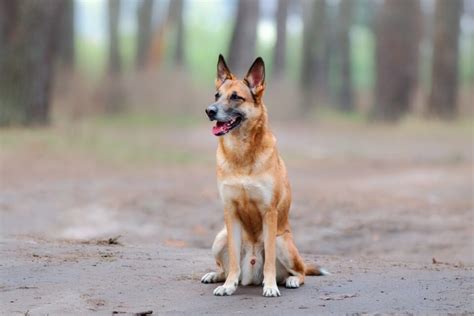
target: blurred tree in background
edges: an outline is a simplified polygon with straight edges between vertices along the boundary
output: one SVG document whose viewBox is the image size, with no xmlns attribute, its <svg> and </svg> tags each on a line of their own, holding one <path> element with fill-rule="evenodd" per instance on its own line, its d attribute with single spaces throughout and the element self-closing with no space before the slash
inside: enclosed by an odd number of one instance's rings
<svg viewBox="0 0 474 316">
<path fill-rule="evenodd" d="M 153 8 L 154 0 L 141 0 L 138 6 L 137 13 L 137 48 L 135 61 L 137 69 L 144 69 L 148 60 L 150 51 L 152 35 L 152 30 L 153 26 L 152 22 L 153 14 Z"/>
<path fill-rule="evenodd" d="M 60 30 L 60 57 L 62 64 L 70 70 L 74 67 L 75 59 L 75 41 L 76 37 L 75 34 L 74 17 L 75 7 L 74 0 L 64 0 L 64 13 L 62 14 Z"/>
<path fill-rule="evenodd" d="M 125 96 L 121 80 L 122 72 L 122 58 L 120 49 L 121 45 L 120 28 L 120 23 L 122 0 L 108 0 L 108 67 L 105 87 L 105 109 L 108 114 L 114 114 L 122 111 L 125 105 Z"/>
<path fill-rule="evenodd" d="M 242 72 L 246 71 L 250 66 L 249 62 L 255 57 L 257 38 L 257 27 L 259 16 L 259 0 L 238 0 L 238 6 L 235 25 L 234 26 L 229 49 L 229 65 L 232 71 L 242 74 Z"/>
<path fill-rule="evenodd" d="M 278 4 L 276 18 L 276 41 L 274 50 L 273 65 L 273 76 L 277 77 L 281 76 L 285 69 L 286 65 L 286 56 L 287 34 L 286 30 L 287 26 L 287 19 L 289 0 L 278 0 Z"/>
<path fill-rule="evenodd" d="M 338 31 L 337 44 L 338 42 L 337 48 L 339 60 L 340 84 L 338 94 L 338 100 L 339 108 L 344 111 L 352 111 L 354 107 L 352 77 L 350 32 L 352 24 L 352 13 L 353 1 L 341 1 L 339 4 Z"/>
<path fill-rule="evenodd" d="M 175 26 L 175 33 L 176 31 L 175 39 L 175 46 L 174 57 L 173 57 L 175 65 L 180 66 L 184 66 L 184 53 L 185 49 L 184 26 L 184 19 L 183 15 L 184 5 L 184 0 L 176 0 L 170 1 L 169 8 L 169 12 L 168 23 L 169 23 Z"/>
<path fill-rule="evenodd" d="M 120 17 L 121 0 L 108 0 L 108 29 L 109 33 L 108 40 L 109 45 L 108 54 L 109 54 L 108 61 L 108 71 L 111 76 L 116 76 L 121 73 L 122 67 L 122 63 L 120 53 L 119 21 Z"/>
<path fill-rule="evenodd" d="M 323 98 L 327 87 L 327 74 L 324 70 L 326 69 L 325 50 L 325 35 L 327 31 L 325 27 L 326 5 L 326 0 L 317 0 L 311 1 L 307 0 L 303 2 L 303 38 L 301 84 L 304 96 L 302 105 L 303 113 L 307 113 L 313 106 L 316 101 L 316 97 Z"/>
<path fill-rule="evenodd" d="M 428 102 L 429 106 L 428 110 L 430 115 L 443 118 L 453 118 L 457 111 L 458 76 L 459 36 L 460 27 L 459 22 L 461 12 L 462 4 L 461 0 L 453 0 L 447 1 L 441 0 L 436 0 L 436 6 L 433 52 L 432 81 L 430 98 Z"/>
<path fill-rule="evenodd" d="M 118 114 L 143 104 L 179 109 L 176 113 L 187 114 L 190 107 L 206 102 L 200 92 L 214 76 L 216 55 L 226 52 L 232 70 L 241 76 L 258 54 L 266 60 L 268 74 L 279 80 L 273 107 L 290 107 L 301 116 L 313 115 L 316 109 L 326 107 L 334 111 L 358 113 L 377 120 L 395 122 L 410 113 L 425 113 L 437 118 L 450 119 L 467 112 L 472 114 L 474 70 L 474 6 L 471 0 L 214 0 L 30 0 L 0 0 L 0 125 L 24 125 L 47 124 L 50 119 L 51 96 L 56 64 L 71 73 L 71 85 L 59 85 L 62 98 L 73 100 L 85 95 L 85 87 L 89 87 L 89 101 L 97 113 Z M 189 103 L 176 97 L 178 86 L 199 101 Z"/>
<path fill-rule="evenodd" d="M 397 120 L 407 113 L 410 107 L 417 82 L 418 69 L 419 13 L 419 5 L 418 0 L 386 0 L 378 9 L 376 21 L 376 78 L 374 116 L 377 119 L 391 121 Z"/>
<path fill-rule="evenodd" d="M 16 1 L 0 0 L 0 7 L 0 92 L 0 125 L 20 124 L 27 125 L 43 125 L 48 123 L 50 119 L 50 102 L 51 88 L 54 75 L 54 63 L 57 56 L 60 34 L 60 23 L 66 7 L 66 2 L 54 0 L 35 1 L 21 0 Z"/>
</svg>

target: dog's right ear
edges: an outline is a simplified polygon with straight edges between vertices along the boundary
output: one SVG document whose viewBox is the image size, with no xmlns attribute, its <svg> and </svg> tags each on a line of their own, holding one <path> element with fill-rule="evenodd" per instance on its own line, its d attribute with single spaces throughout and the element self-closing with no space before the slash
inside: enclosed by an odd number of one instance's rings
<svg viewBox="0 0 474 316">
<path fill-rule="evenodd" d="M 220 54 L 218 59 L 217 68 L 217 75 L 215 83 L 216 84 L 216 88 L 218 88 L 223 84 L 225 80 L 229 79 L 234 80 L 235 78 L 233 74 L 231 72 L 226 63 L 222 54 Z"/>
</svg>

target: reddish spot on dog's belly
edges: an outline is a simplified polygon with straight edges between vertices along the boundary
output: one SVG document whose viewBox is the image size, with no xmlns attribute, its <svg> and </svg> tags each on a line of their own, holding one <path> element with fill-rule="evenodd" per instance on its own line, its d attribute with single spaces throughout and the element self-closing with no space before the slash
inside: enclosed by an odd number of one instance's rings
<svg viewBox="0 0 474 316">
<path fill-rule="evenodd" d="M 256 261 L 253 257 L 250 261 L 250 263 L 251 265 L 255 265 Z"/>
</svg>

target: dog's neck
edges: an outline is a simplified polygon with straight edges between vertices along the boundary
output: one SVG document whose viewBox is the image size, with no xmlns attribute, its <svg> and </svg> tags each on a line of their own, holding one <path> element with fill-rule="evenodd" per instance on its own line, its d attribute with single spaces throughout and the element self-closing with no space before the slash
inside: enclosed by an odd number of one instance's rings
<svg viewBox="0 0 474 316">
<path fill-rule="evenodd" d="M 262 103 L 263 111 L 259 118 L 253 120 L 252 125 L 246 126 L 245 129 L 240 128 L 219 139 L 219 149 L 223 153 L 227 163 L 240 167 L 253 165 L 257 157 L 256 153 L 261 151 L 265 147 L 270 147 L 274 146 L 275 141 L 273 136 L 270 131 L 268 124 L 268 119 L 266 109 Z"/>
</svg>

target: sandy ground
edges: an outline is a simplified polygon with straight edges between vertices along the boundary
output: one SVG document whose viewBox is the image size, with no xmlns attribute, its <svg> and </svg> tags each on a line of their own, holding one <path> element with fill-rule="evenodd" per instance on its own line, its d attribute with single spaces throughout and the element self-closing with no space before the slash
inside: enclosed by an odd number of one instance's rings
<svg viewBox="0 0 474 316">
<path fill-rule="evenodd" d="M 156 313 L 245 313 L 251 311 L 282 314 L 287 311 L 304 314 L 402 312 L 428 313 L 437 312 L 474 313 L 473 151 L 472 135 L 433 130 L 424 131 L 358 127 L 353 129 L 335 127 L 279 124 L 274 126 L 282 155 L 287 163 L 293 190 L 292 224 L 297 245 L 308 259 L 316 260 L 334 274 L 328 277 L 313 277 L 299 290 L 283 290 L 280 299 L 263 299 L 260 287 L 239 288 L 237 295 L 229 298 L 212 297 L 213 285 L 199 284 L 200 275 L 214 267 L 209 248 L 216 233 L 223 225 L 222 211 L 217 196 L 213 162 L 216 140 L 210 136 L 208 126 L 164 130 L 150 138 L 150 149 L 160 151 L 181 148 L 192 162 L 178 163 L 153 162 L 138 166 L 97 160 L 85 153 L 48 151 L 40 141 L 0 151 L 1 182 L 0 201 L 1 230 L 0 267 L 0 295 L 3 313 L 58 314 L 100 312 L 108 315 L 113 311 L 130 313 L 152 310 Z M 95 245 L 96 241 L 117 236 L 122 245 Z"/>
<path fill-rule="evenodd" d="M 281 298 L 265 298 L 261 296 L 262 287 L 240 287 L 232 297 L 213 297 L 212 292 L 215 285 L 201 284 L 199 280 L 203 272 L 209 270 L 213 263 L 208 250 L 153 247 L 102 246 L 65 243 L 49 243 L 26 240 L 2 243 L 3 260 L 0 275 L 2 280 L 1 293 L 4 314 L 27 313 L 34 315 L 86 314 L 94 312 L 109 314 L 116 312 L 121 314 L 151 311 L 155 314 L 167 313 L 180 314 L 246 314 L 253 311 L 262 314 L 311 314 L 342 313 L 359 314 L 383 312 L 406 313 L 467 313 L 473 311 L 473 269 L 449 264 L 433 264 L 397 263 L 367 258 L 347 258 L 324 256 L 304 255 L 309 260 L 315 260 L 332 270 L 334 275 L 322 277 L 308 277 L 305 285 L 298 289 L 283 289 Z"/>
</svg>

